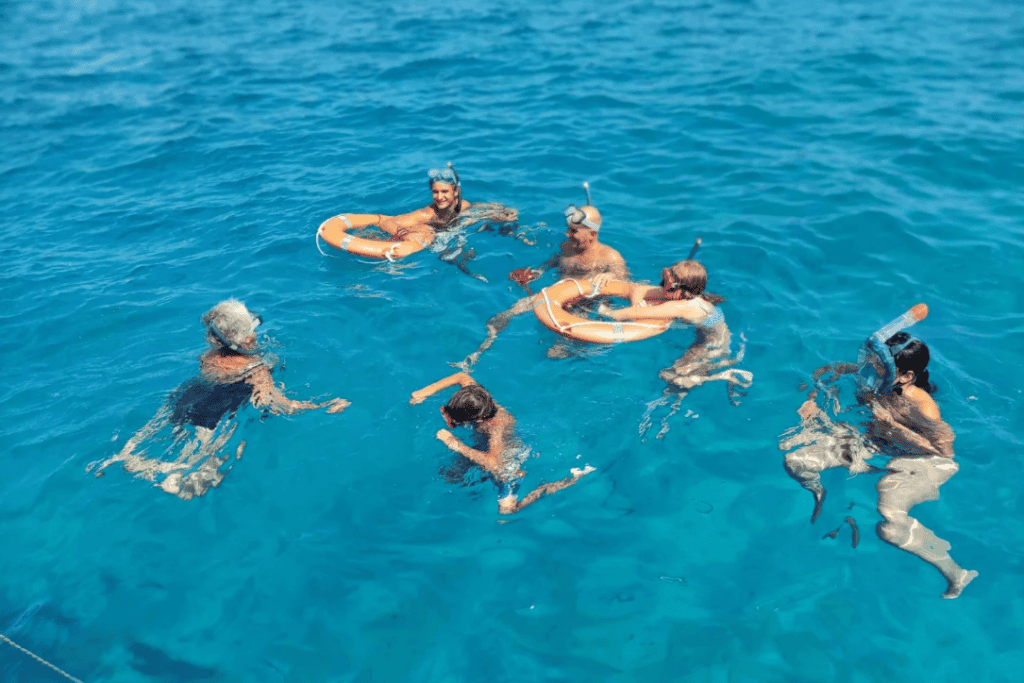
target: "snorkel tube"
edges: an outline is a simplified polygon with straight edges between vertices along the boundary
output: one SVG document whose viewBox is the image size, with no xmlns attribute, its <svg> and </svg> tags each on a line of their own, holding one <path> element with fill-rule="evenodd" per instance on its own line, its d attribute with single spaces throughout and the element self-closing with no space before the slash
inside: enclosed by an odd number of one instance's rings
<svg viewBox="0 0 1024 683">
<path fill-rule="evenodd" d="M 886 341 L 899 331 L 910 327 L 924 319 L 928 313 L 927 304 L 919 303 L 878 330 L 867 339 L 858 354 L 858 381 L 863 389 L 877 393 L 887 393 L 892 390 L 898 374 L 894 358 L 900 351 L 917 338 L 912 337 L 902 344 L 891 348 L 887 346 Z"/>
<path fill-rule="evenodd" d="M 583 188 L 585 189 L 587 200 L 586 206 L 593 206 L 592 201 L 589 185 L 587 181 L 583 181 Z"/>
<path fill-rule="evenodd" d="M 686 260 L 693 260 L 702 242 L 701 238 L 699 236 L 695 241 L 695 242 Z"/>
</svg>

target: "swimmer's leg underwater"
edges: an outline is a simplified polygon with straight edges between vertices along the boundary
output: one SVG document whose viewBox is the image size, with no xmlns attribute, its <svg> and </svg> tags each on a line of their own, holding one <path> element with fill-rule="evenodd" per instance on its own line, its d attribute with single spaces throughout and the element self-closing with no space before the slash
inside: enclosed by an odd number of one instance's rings
<svg viewBox="0 0 1024 683">
<path fill-rule="evenodd" d="M 499 513 L 504 515 L 513 514 L 532 504 L 544 496 L 564 489 L 575 484 L 583 477 L 597 470 L 593 466 L 587 465 L 583 468 L 572 468 L 570 476 L 558 481 L 541 485 L 520 499 L 514 493 L 498 500 L 498 507 Z"/>
<path fill-rule="evenodd" d="M 530 296 L 521 299 L 508 309 L 497 314 L 488 320 L 486 324 L 487 335 L 476 351 L 470 354 L 462 361 L 458 363 L 449 363 L 453 367 L 468 372 L 478 361 L 483 352 L 490 348 L 496 340 L 499 333 L 507 328 L 513 318 L 532 310 L 534 297 Z"/>
<path fill-rule="evenodd" d="M 950 459 L 936 456 L 931 458 L 913 457 L 893 458 L 887 467 L 891 471 L 878 482 L 877 489 L 879 494 L 878 509 L 884 520 L 876 525 L 876 531 L 881 539 L 920 558 L 936 567 L 949 584 L 942 597 L 948 599 L 958 597 L 964 588 L 978 575 L 977 571 L 964 570 L 949 556 L 950 544 L 937 536 L 908 513 L 918 503 L 939 499 L 939 487 L 951 478 L 959 469 L 957 464 Z"/>
</svg>

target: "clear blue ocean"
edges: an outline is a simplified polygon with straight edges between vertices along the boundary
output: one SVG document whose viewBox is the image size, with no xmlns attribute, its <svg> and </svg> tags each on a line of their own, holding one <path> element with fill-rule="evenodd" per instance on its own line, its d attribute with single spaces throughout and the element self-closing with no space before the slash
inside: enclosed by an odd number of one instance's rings
<svg viewBox="0 0 1024 683">
<path fill-rule="evenodd" d="M 288 0 L 279 3 L 13 0 L 0 5 L 0 174 L 3 256 L 0 362 L 0 633 L 85 682 L 843 681 L 1012 681 L 1024 671 L 1024 509 L 1021 495 L 1024 364 L 1024 6 L 1015 0 L 903 2 L 712 1 L 359 3 Z M 521 296 L 507 272 L 546 261 L 564 236 L 563 207 L 584 201 L 584 179 L 604 217 L 602 240 L 622 252 L 636 278 L 657 282 L 661 268 L 686 257 L 695 238 L 736 340 L 743 335 L 754 384 L 739 406 L 731 406 L 721 381 L 691 391 L 663 439 L 639 434 L 644 412 L 665 386 L 657 377 L 693 340 L 687 329 L 551 361 L 545 352 L 558 338 L 529 314 L 515 319 L 473 373 L 515 417 L 536 457 L 526 463 L 528 488 L 590 462 L 599 472 L 509 518 L 498 518 L 494 486 L 472 471 L 461 481 L 443 475 L 455 457 L 435 438 L 443 396 L 409 407 L 409 393 L 443 376 L 483 339 L 485 321 Z M 867 335 L 920 300 L 932 311 L 913 331 L 930 345 L 937 402 L 955 433 L 959 473 L 911 514 L 952 544 L 954 559 L 981 574 L 957 601 L 939 599 L 946 583 L 934 568 L 876 537 L 876 475 L 829 470 L 824 514 L 811 526 L 811 497 L 783 471 L 778 435 L 798 423 L 799 385 L 826 361 L 853 360 Z M 114 466 L 98 479 L 86 467 L 116 452 L 196 370 L 204 345 L 201 313 L 232 295 L 262 314 L 290 396 L 351 399 L 347 412 L 268 417 L 245 409 L 233 441 L 247 444 L 220 486 L 187 503 Z M 489 231 L 467 233 L 478 281 L 426 250 L 392 266 L 314 247 L 316 226 L 339 212 L 403 213 L 430 203 L 426 172 L 450 160 L 462 176 L 465 199 L 514 206 L 534 245 Z M 0 641 L 0 682 L 67 680 Z M 821 539 L 849 514 L 859 522 L 862 539 Z"/>
</svg>

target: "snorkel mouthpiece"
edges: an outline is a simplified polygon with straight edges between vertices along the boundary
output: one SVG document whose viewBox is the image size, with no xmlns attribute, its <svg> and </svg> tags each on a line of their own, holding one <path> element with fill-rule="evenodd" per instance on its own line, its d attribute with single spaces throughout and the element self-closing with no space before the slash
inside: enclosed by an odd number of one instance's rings
<svg viewBox="0 0 1024 683">
<path fill-rule="evenodd" d="M 898 373 L 895 363 L 895 356 L 913 341 L 918 341 L 915 337 L 908 335 L 909 339 L 901 344 L 890 347 L 886 345 L 886 341 L 899 331 L 911 327 L 925 318 L 929 312 L 926 304 L 920 303 L 878 330 L 867 339 L 858 354 L 858 381 L 864 389 L 877 393 L 887 393 L 893 389 Z"/>
</svg>

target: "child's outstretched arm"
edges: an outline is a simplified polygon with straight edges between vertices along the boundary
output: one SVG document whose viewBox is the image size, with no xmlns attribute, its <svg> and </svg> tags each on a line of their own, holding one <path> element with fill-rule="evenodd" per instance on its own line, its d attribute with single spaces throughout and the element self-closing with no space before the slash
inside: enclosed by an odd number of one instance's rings
<svg viewBox="0 0 1024 683">
<path fill-rule="evenodd" d="M 305 410 L 327 407 L 327 413 L 339 413 L 349 406 L 350 402 L 344 399 L 338 398 L 318 403 L 312 401 L 294 400 L 287 397 L 275 384 L 269 370 L 265 367 L 259 367 L 246 380 L 253 385 L 252 404 L 258 408 L 266 408 L 275 414 L 292 414 Z"/>
<path fill-rule="evenodd" d="M 457 384 L 463 388 L 477 383 L 467 372 L 458 372 L 441 379 L 421 389 L 412 392 L 410 400 L 410 405 L 415 405 L 421 403 L 427 398 L 451 386 Z"/>
<path fill-rule="evenodd" d="M 700 312 L 692 311 L 689 302 L 672 301 L 650 306 L 630 306 L 618 309 L 613 309 L 606 304 L 601 304 L 598 308 L 598 313 L 615 320 L 670 320 L 679 319 L 691 324 L 701 321 L 707 314 Z"/>
</svg>

